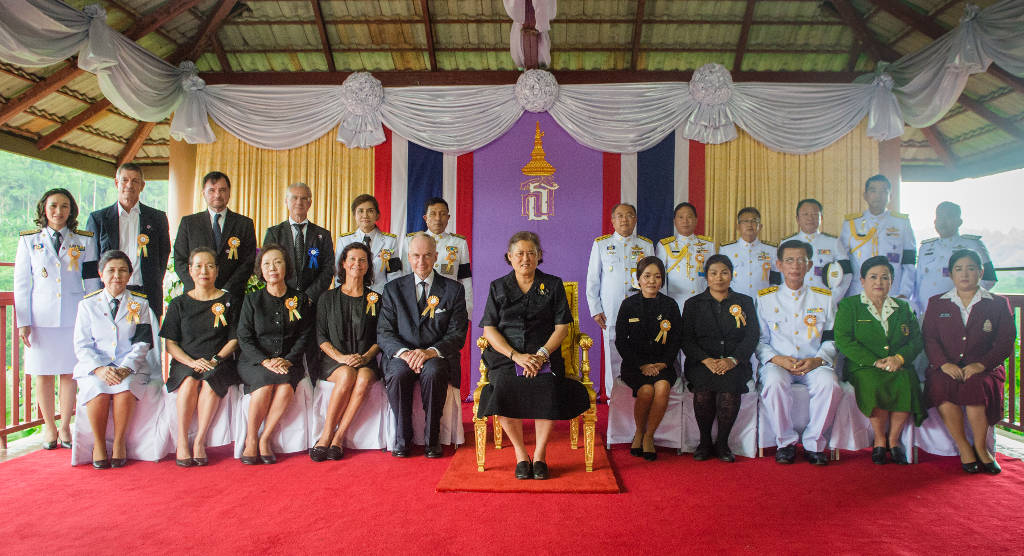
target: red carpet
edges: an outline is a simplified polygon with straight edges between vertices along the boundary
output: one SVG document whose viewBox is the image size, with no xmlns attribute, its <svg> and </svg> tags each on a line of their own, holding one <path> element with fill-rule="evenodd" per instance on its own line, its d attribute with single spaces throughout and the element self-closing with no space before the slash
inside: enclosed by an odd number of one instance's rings
<svg viewBox="0 0 1024 556">
<path fill-rule="evenodd" d="M 304 455 L 285 456 L 277 466 L 246 467 L 228 458 L 226 448 L 212 453 L 211 467 L 178 469 L 172 461 L 129 464 L 125 469 L 100 471 L 68 465 L 69 450 L 39 451 L 0 465 L 0 554 L 50 554 L 285 553 L 334 552 L 368 554 L 651 553 L 706 552 L 817 553 L 1021 553 L 1020 529 L 1014 520 L 1024 496 L 1024 463 L 1000 457 L 1005 472 L 997 476 L 967 476 L 960 471 L 957 458 L 922 457 L 918 466 L 873 466 L 867 453 L 844 453 L 841 463 L 820 469 L 804 463 L 782 467 L 770 459 L 743 459 L 731 465 L 662 452 L 653 464 L 631 456 L 618 447 L 607 454 L 624 492 L 616 495 L 547 494 L 436 493 L 435 486 L 451 462 L 449 457 L 430 461 L 417 452 L 414 458 L 399 460 L 379 451 L 349 452 L 343 461 L 314 464 Z"/>
<path fill-rule="evenodd" d="M 612 470 L 604 447 L 599 440 L 595 442 L 593 471 L 588 473 L 585 469 L 581 429 L 579 449 L 571 450 L 569 443 L 568 422 L 558 424 L 549 441 L 546 457 L 550 476 L 548 480 L 517 480 L 514 476 L 516 460 L 514 451 L 506 436 L 501 450 L 494 450 L 492 431 L 490 426 L 484 473 L 477 471 L 475 446 L 471 442 L 458 450 L 436 488 L 437 492 L 550 493 L 602 494 L 620 493 L 619 485 Z M 533 446 L 533 425 L 528 421 L 524 428 L 528 450 Z M 467 439 L 472 439 L 471 434 L 467 434 Z M 471 426 L 467 432 L 472 433 Z"/>
</svg>

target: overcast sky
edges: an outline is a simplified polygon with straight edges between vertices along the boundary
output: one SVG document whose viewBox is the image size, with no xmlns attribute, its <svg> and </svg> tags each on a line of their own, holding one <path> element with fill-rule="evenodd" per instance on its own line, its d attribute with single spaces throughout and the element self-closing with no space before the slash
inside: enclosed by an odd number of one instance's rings
<svg viewBox="0 0 1024 556">
<path fill-rule="evenodd" d="M 946 200 L 958 203 L 962 208 L 964 224 L 961 233 L 981 232 L 988 230 L 1010 231 L 1014 227 L 1024 231 L 1024 169 L 990 176 L 943 183 L 917 182 L 902 182 L 900 211 L 910 215 L 912 225 L 918 240 L 936 236 L 933 224 L 935 207 L 941 202 Z"/>
</svg>

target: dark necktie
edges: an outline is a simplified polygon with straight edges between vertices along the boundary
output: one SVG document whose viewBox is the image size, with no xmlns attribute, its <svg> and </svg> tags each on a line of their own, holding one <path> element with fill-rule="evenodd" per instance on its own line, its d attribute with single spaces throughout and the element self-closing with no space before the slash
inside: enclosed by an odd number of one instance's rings
<svg viewBox="0 0 1024 556">
<path fill-rule="evenodd" d="M 295 232 L 294 241 L 294 259 L 296 267 L 296 272 L 301 271 L 304 266 L 305 243 L 304 232 L 305 223 L 301 224 L 291 224 Z"/>
<path fill-rule="evenodd" d="M 213 229 L 215 244 L 215 248 L 218 249 L 220 248 L 222 237 L 222 232 L 220 224 L 221 219 L 222 215 L 219 213 L 214 214 Z"/>
<path fill-rule="evenodd" d="M 116 320 L 116 316 L 119 306 L 120 300 L 116 298 L 111 300 L 111 316 L 112 320 Z"/>
<path fill-rule="evenodd" d="M 368 235 L 364 235 L 363 241 L 367 247 L 370 247 L 371 245 L 371 237 L 367 234 Z"/>
<path fill-rule="evenodd" d="M 421 314 L 427 306 L 427 281 L 422 281 L 419 283 L 420 287 L 420 295 L 418 301 L 418 308 Z"/>
<path fill-rule="evenodd" d="M 62 244 L 62 235 L 58 232 L 54 232 L 52 239 L 52 243 L 55 251 L 58 256 L 59 256 L 61 244 Z"/>
</svg>

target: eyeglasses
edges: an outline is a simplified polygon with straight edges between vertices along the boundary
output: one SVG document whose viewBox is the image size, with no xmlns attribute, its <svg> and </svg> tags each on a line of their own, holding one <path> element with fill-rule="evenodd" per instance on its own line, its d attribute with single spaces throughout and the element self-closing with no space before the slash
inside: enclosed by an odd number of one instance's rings
<svg viewBox="0 0 1024 556">
<path fill-rule="evenodd" d="M 791 257 L 787 257 L 782 260 L 783 263 L 788 265 L 801 264 L 806 264 L 809 259 L 801 257 L 799 258 Z"/>
</svg>

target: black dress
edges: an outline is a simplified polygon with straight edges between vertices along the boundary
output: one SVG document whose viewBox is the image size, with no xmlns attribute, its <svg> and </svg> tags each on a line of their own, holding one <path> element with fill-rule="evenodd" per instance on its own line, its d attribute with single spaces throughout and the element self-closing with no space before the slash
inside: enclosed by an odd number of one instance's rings
<svg viewBox="0 0 1024 556">
<path fill-rule="evenodd" d="M 578 416 L 589 408 L 589 395 L 585 387 L 577 380 L 565 378 L 564 363 L 560 349 L 549 354 L 550 373 L 541 373 L 532 379 L 517 375 L 516 364 L 490 347 L 482 353 L 482 358 L 488 369 L 489 384 L 484 388 L 481 394 L 478 416 L 497 415 L 512 418 L 564 420 Z M 537 270 L 530 290 L 524 294 L 520 289 L 513 271 L 491 283 L 485 310 L 479 326 L 495 326 L 512 348 L 521 353 L 533 354 L 546 343 L 558 324 L 571 324 L 572 318 L 562 279 Z"/>
<path fill-rule="evenodd" d="M 190 357 L 208 359 L 216 354 L 231 340 L 236 338 L 240 307 L 226 291 L 220 297 L 207 301 L 196 300 L 186 293 L 174 298 L 168 306 L 159 335 L 164 338 L 178 343 L 179 347 Z M 177 390 L 185 378 L 190 377 L 207 382 L 219 397 L 225 396 L 229 387 L 240 382 L 236 369 L 235 353 L 222 360 L 212 371 L 200 373 L 175 359 L 171 359 L 166 386 L 168 393 Z M 223 322 L 218 320 L 215 308 L 223 318 Z"/>
<path fill-rule="evenodd" d="M 377 315 L 381 309 L 380 295 L 365 287 L 364 296 L 354 297 L 344 294 L 340 288 L 335 288 L 322 294 L 317 303 L 316 328 L 317 346 L 327 342 L 343 354 L 365 353 L 376 344 Z M 321 379 L 326 380 L 341 364 L 323 352 L 319 369 Z M 373 369 L 379 379 L 382 375 L 376 356 L 365 363 L 365 367 Z M 375 310 L 367 311 L 367 295 L 377 295 Z"/>
<path fill-rule="evenodd" d="M 615 326 L 615 345 L 622 359 L 620 375 L 624 383 L 632 389 L 634 398 L 642 385 L 651 385 L 660 380 L 666 380 L 672 386 L 678 379 L 675 366 L 679 351 L 681 338 L 681 326 L 679 309 L 674 299 L 659 292 L 656 297 L 647 299 L 638 293 L 624 300 L 620 306 Z M 667 366 L 654 376 L 646 376 L 640 371 L 641 364 L 663 363 Z M 659 336 L 662 329 L 662 322 L 667 322 L 668 329 L 663 342 Z"/>
<path fill-rule="evenodd" d="M 747 383 L 752 376 L 751 357 L 760 338 L 760 331 L 756 310 L 750 297 L 730 289 L 726 298 L 719 303 L 706 288 L 705 291 L 688 299 L 684 305 L 682 316 L 683 325 L 682 348 L 685 355 L 684 372 L 691 391 L 743 393 L 748 392 Z M 735 367 L 723 375 L 715 375 L 701 362 L 708 357 L 715 359 L 733 357 L 738 361 Z"/>
<path fill-rule="evenodd" d="M 304 293 L 288 287 L 284 296 L 277 298 L 264 289 L 247 294 L 242 305 L 237 334 L 240 346 L 238 373 L 243 383 L 247 394 L 266 385 L 288 383 L 294 388 L 305 374 L 304 356 L 308 346 L 313 339 L 315 316 L 312 304 Z M 293 363 L 287 374 L 273 373 L 261 364 L 264 359 L 281 357 Z M 298 317 L 285 305 L 293 300 Z"/>
</svg>

